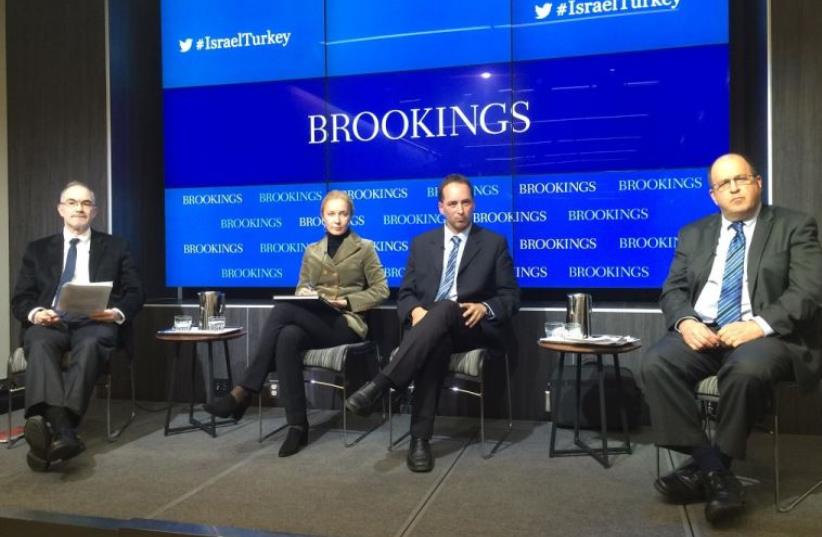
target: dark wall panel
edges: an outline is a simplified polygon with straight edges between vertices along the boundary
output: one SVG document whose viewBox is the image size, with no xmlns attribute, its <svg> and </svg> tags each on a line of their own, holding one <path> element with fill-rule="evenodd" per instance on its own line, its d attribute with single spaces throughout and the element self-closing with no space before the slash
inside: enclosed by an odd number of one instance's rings
<svg viewBox="0 0 822 537">
<path fill-rule="evenodd" d="M 805 211 L 822 221 L 822 181 L 819 174 L 822 169 L 822 53 L 822 3 L 815 0 L 781 0 L 772 2 L 773 149 L 774 203 Z"/>
<path fill-rule="evenodd" d="M 162 110 L 159 1 L 109 0 L 111 104 L 112 190 L 112 208 L 113 232 L 126 237 L 130 242 L 137 266 L 143 278 L 147 296 L 151 300 L 172 296 L 174 291 L 164 288 L 164 211 L 162 163 Z"/>
<path fill-rule="evenodd" d="M 56 210 L 60 190 L 70 180 L 80 180 L 89 184 L 97 193 L 99 209 L 96 226 L 104 230 L 107 226 L 105 201 L 107 196 L 106 95 L 104 0 L 9 0 L 6 4 L 7 45 L 9 202 L 10 248 L 10 272 L 13 285 L 25 245 L 30 240 L 59 231 L 63 225 Z M 12 327 L 13 343 L 17 338 L 17 329 Z"/>
<path fill-rule="evenodd" d="M 107 164 L 106 129 L 106 92 L 104 10 L 104 0 L 68 0 L 57 2 L 46 0 L 8 0 L 7 8 L 8 95 L 9 107 L 8 121 L 10 196 L 10 217 L 14 231 L 11 238 L 11 258 L 18 258 L 27 240 L 60 230 L 61 224 L 56 208 L 59 192 L 68 180 L 75 179 L 89 183 L 98 194 L 100 210 L 96 226 L 107 228 L 105 209 Z"/>
<path fill-rule="evenodd" d="M 819 224 L 822 220 L 822 181 L 819 176 L 822 165 L 822 70 L 822 4 L 816 0 L 772 0 L 772 51 L 773 177 L 774 203 L 806 212 L 814 216 Z M 781 398 L 783 425 L 791 431 L 822 433 L 822 395 L 818 392 L 814 401 L 799 397 L 797 393 L 788 391 Z"/>
</svg>

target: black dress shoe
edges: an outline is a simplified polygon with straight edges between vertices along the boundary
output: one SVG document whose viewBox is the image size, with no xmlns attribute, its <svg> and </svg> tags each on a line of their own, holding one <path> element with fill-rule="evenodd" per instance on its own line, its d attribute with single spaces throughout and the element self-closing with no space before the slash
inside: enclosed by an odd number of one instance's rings
<svg viewBox="0 0 822 537">
<path fill-rule="evenodd" d="M 363 386 L 346 399 L 345 405 L 348 410 L 357 415 L 365 417 L 371 414 L 376 403 L 382 395 L 382 391 L 378 388 L 374 382 L 369 381 Z"/>
<path fill-rule="evenodd" d="M 290 426 L 288 429 L 287 435 L 279 450 L 279 457 L 287 457 L 295 454 L 303 447 L 307 445 L 308 439 L 308 424 L 300 426 Z"/>
<path fill-rule="evenodd" d="M 75 457 L 87 449 L 85 444 L 80 440 L 72 429 L 55 432 L 46 457 L 49 462 L 60 460 L 65 461 Z"/>
<path fill-rule="evenodd" d="M 654 483 L 655 488 L 664 496 L 667 501 L 678 504 L 686 504 L 704 501 L 705 497 L 704 473 L 698 466 L 695 461 L 691 461 L 670 473 L 657 479 Z"/>
<path fill-rule="evenodd" d="M 714 471 L 706 473 L 705 484 L 707 500 L 705 508 L 706 519 L 713 524 L 725 521 L 742 512 L 744 506 L 742 485 L 731 471 Z"/>
<path fill-rule="evenodd" d="M 36 472 L 44 472 L 48 471 L 50 464 L 47 460 L 38 456 L 31 450 L 27 454 L 26 460 L 30 469 Z"/>
<path fill-rule="evenodd" d="M 30 448 L 32 454 L 37 458 L 43 460 L 47 459 L 49 447 L 52 442 L 52 435 L 49 427 L 43 416 L 37 415 L 27 419 L 24 428 L 24 437 Z"/>
<path fill-rule="evenodd" d="M 434 461 L 429 441 L 428 439 L 412 437 L 408 451 L 406 463 L 409 469 L 413 472 L 430 472 L 434 466 Z"/>
<path fill-rule="evenodd" d="M 216 399 L 210 403 L 206 403 L 203 407 L 206 412 L 220 418 L 232 418 L 238 422 L 244 415 L 251 402 L 251 396 L 245 397 L 242 401 L 238 401 L 234 396 L 230 394 Z"/>
</svg>

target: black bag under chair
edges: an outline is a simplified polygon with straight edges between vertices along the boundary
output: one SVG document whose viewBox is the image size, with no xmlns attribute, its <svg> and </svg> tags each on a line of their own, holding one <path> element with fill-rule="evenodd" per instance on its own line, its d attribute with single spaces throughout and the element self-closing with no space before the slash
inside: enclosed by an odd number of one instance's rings
<svg viewBox="0 0 822 537">
<path fill-rule="evenodd" d="M 562 428 L 573 428 L 576 405 L 575 385 L 576 381 L 576 365 L 566 365 L 563 372 L 561 400 L 557 398 L 559 391 L 559 367 L 555 368 L 551 376 L 550 403 L 552 421 Z M 601 429 L 599 398 L 598 373 L 595 360 L 586 360 L 582 362 L 581 375 L 581 396 L 580 429 L 597 430 Z M 622 402 L 625 408 L 629 430 L 635 430 L 640 426 L 642 411 L 642 394 L 636 382 L 633 372 L 628 368 L 620 367 L 620 373 L 622 389 Z M 606 423 L 608 431 L 622 431 L 622 425 L 617 398 L 617 385 L 614 365 L 604 365 L 603 370 L 605 377 Z"/>
</svg>

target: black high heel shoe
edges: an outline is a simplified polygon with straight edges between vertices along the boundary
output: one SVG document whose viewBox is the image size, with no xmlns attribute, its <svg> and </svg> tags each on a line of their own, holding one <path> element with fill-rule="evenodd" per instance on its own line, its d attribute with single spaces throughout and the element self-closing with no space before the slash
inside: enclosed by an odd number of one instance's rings
<svg viewBox="0 0 822 537">
<path fill-rule="evenodd" d="M 250 404 L 251 400 L 250 396 L 245 397 L 242 401 L 238 401 L 230 394 L 216 399 L 211 403 L 206 403 L 203 407 L 205 411 L 217 417 L 224 418 L 232 417 L 235 421 L 239 421 L 244 415 Z"/>
<path fill-rule="evenodd" d="M 280 448 L 279 453 L 279 457 L 285 457 L 290 456 L 298 452 L 303 447 L 307 445 L 308 437 L 308 423 L 298 426 L 290 426 L 288 429 L 287 435 Z"/>
</svg>

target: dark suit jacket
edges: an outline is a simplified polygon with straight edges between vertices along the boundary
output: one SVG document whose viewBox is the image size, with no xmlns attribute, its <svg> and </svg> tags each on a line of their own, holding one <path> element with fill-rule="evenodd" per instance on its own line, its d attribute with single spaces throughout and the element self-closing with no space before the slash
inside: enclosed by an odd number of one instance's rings
<svg viewBox="0 0 822 537">
<path fill-rule="evenodd" d="M 501 329 L 519 309 L 519 290 L 514 273 L 513 264 L 505 239 L 500 235 L 474 224 L 467 240 L 457 275 L 457 293 L 459 302 L 486 302 L 495 314 L 494 320 L 482 319 L 480 326 L 484 335 L 499 348 L 505 346 Z M 398 293 L 397 308 L 401 322 L 409 321 L 411 310 L 418 306 L 428 309 L 433 305 L 439 286 L 443 268 L 444 228 L 440 227 L 421 234 L 413 240 L 405 274 Z"/>
<path fill-rule="evenodd" d="M 63 232 L 28 243 L 11 301 L 13 313 L 24 325 L 28 324 L 27 314 L 36 307 L 51 308 L 63 268 L 63 239 Z M 90 248 L 89 271 L 90 281 L 113 281 L 113 287 L 109 301 L 109 307 L 116 307 L 122 311 L 127 321 L 132 320 L 142 307 L 144 300 L 142 285 L 124 239 L 92 230 Z"/>
<path fill-rule="evenodd" d="M 758 217 L 748 256 L 747 277 L 753 315 L 762 316 L 792 353 L 796 380 L 803 388 L 810 389 L 816 386 L 822 372 L 822 322 L 822 254 L 815 220 L 805 214 L 778 207 L 763 206 Z M 660 302 L 669 330 L 684 317 L 699 317 L 694 310 L 694 305 L 710 274 L 721 225 L 721 215 L 715 214 L 690 224 L 680 231 L 678 244 L 669 274 L 664 285 Z"/>
</svg>

